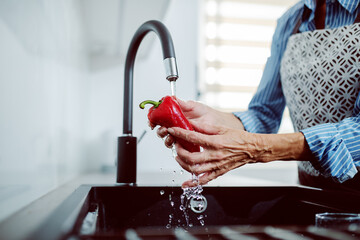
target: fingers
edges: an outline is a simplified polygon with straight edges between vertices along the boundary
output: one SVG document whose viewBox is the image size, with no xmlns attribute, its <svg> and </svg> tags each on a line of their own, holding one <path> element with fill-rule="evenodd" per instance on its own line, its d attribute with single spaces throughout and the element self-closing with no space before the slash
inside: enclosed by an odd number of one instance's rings
<svg viewBox="0 0 360 240">
<path fill-rule="evenodd" d="M 194 131 L 186 130 L 178 127 L 175 127 L 167 129 L 168 133 L 172 135 L 173 137 L 182 139 L 188 142 L 198 145 L 202 146 L 206 146 L 209 145 L 208 136 L 205 135 Z"/>
<path fill-rule="evenodd" d="M 182 168 L 189 172 L 199 175 L 207 172 L 217 170 L 222 168 L 227 167 L 227 162 L 218 157 L 213 151 L 195 152 L 191 153 L 178 144 L 175 144 L 176 148 L 177 154 L 176 160 Z"/>
<path fill-rule="evenodd" d="M 175 144 L 177 155 L 175 159 L 182 168 L 187 171 L 191 173 L 193 173 L 197 175 L 202 174 L 200 173 L 205 172 L 201 170 L 209 164 L 198 164 L 204 161 L 204 153 L 198 152 L 191 153 L 178 144 Z"/>
<path fill-rule="evenodd" d="M 173 137 L 169 135 L 169 136 L 166 137 L 164 142 L 166 146 L 166 147 L 171 148 L 172 148 L 172 147 L 175 142 L 174 138 Z"/>
<path fill-rule="evenodd" d="M 175 144 L 177 155 L 177 156 L 175 159 L 179 164 L 182 168 L 189 172 L 193 172 L 193 166 L 196 164 L 196 160 L 193 159 L 201 159 L 201 152 L 197 152 L 191 153 L 182 147 L 180 144 L 176 143 Z M 195 155 L 195 157 L 192 156 Z"/>
<path fill-rule="evenodd" d="M 157 135 L 161 138 L 163 138 L 167 136 L 168 134 L 168 129 L 165 127 L 159 127 L 157 130 Z"/>
<path fill-rule="evenodd" d="M 218 169 L 220 170 L 210 171 L 212 172 L 207 172 L 200 176 L 197 183 L 191 180 L 186 181 L 182 184 L 182 188 L 195 187 L 198 185 L 196 184 L 203 185 L 204 185 L 222 175 L 226 173 L 228 171 L 225 169 Z"/>
<path fill-rule="evenodd" d="M 159 127 L 157 130 L 157 135 L 161 138 L 165 138 L 164 142 L 166 147 L 171 148 L 172 148 L 173 144 L 174 144 L 175 140 L 171 135 L 169 135 L 166 127 Z"/>
<path fill-rule="evenodd" d="M 186 181 L 182 184 L 182 188 L 196 187 L 198 185 L 204 185 L 208 183 L 210 181 L 216 178 L 215 172 L 208 172 L 199 177 L 199 178 L 197 182 L 192 180 L 192 179 Z"/>
<path fill-rule="evenodd" d="M 204 162 L 204 154 L 201 152 L 190 152 L 184 148 L 184 147 L 179 144 L 175 144 L 177 154 L 182 160 L 188 164 L 194 164 Z"/>
<path fill-rule="evenodd" d="M 219 169 L 211 172 L 207 172 L 201 176 L 199 178 L 199 184 L 202 185 L 203 185 L 209 182 L 210 181 L 215 179 L 220 176 L 224 174 L 229 170 L 227 169 Z"/>
<path fill-rule="evenodd" d="M 194 187 L 198 184 L 194 183 L 192 180 L 188 180 L 186 181 L 182 184 L 182 188 L 185 188 Z"/>
<path fill-rule="evenodd" d="M 176 155 L 175 159 L 182 168 L 187 171 L 191 173 L 192 173 L 192 169 L 190 165 L 186 164 L 182 159 L 177 156 Z"/>
<path fill-rule="evenodd" d="M 190 120 L 190 122 L 192 125 L 195 131 L 209 135 L 215 135 L 222 134 L 225 130 L 225 128 L 223 127 L 210 124 L 204 123 L 205 122 L 201 122 L 194 120 Z"/>
<path fill-rule="evenodd" d="M 222 169 L 229 171 L 229 170 L 225 162 L 221 161 L 217 161 L 216 159 L 212 160 L 204 160 L 201 156 L 196 158 L 200 159 L 198 160 L 192 160 L 190 161 L 187 159 L 182 158 L 178 152 L 178 155 L 175 159 L 179 164 L 182 168 L 191 173 L 198 175 L 208 172 L 212 171 L 216 171 Z M 202 155 L 205 153 L 196 153 L 198 155 Z M 195 154 L 194 153 L 190 153 L 193 154 Z"/>
</svg>

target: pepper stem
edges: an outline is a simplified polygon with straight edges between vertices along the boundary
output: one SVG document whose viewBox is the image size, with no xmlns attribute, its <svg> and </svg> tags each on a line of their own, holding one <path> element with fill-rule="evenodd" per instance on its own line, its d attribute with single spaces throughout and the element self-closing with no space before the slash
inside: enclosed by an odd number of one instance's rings
<svg viewBox="0 0 360 240">
<path fill-rule="evenodd" d="M 155 107 L 153 108 L 157 108 L 161 103 L 161 101 L 157 102 L 157 101 L 150 100 L 146 100 L 142 102 L 139 104 L 139 107 L 142 109 L 144 109 L 146 104 L 151 104 Z"/>
</svg>

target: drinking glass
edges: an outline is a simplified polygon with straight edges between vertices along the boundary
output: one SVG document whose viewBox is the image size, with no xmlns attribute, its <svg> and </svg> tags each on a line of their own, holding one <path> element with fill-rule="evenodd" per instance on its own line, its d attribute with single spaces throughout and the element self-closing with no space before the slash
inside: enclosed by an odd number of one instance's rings
<svg viewBox="0 0 360 240">
<path fill-rule="evenodd" d="M 315 215 L 315 223 L 316 227 L 327 228 L 336 228 L 347 229 L 351 226 L 352 227 L 359 227 L 360 225 L 360 214 L 354 213 L 319 213 Z"/>
</svg>

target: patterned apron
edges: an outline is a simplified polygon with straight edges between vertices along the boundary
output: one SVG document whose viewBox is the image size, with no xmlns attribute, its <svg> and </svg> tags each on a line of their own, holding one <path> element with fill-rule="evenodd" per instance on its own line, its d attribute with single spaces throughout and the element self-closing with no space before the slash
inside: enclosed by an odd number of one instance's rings
<svg viewBox="0 0 360 240">
<path fill-rule="evenodd" d="M 298 23 L 294 33 L 289 39 L 281 63 L 280 71 L 282 87 L 286 102 L 295 131 L 297 131 L 323 123 L 336 123 L 352 115 L 354 105 L 360 89 L 360 58 L 360 23 L 356 23 L 360 20 L 358 14 L 355 24 L 334 29 L 330 29 L 318 30 L 300 33 L 296 33 L 301 22 L 301 17 Z M 299 178 L 300 184 L 310 185 L 316 187 L 327 187 L 323 184 L 320 186 L 315 182 L 334 184 L 331 179 L 325 179 L 312 165 L 310 161 L 300 161 L 298 165 Z"/>
</svg>

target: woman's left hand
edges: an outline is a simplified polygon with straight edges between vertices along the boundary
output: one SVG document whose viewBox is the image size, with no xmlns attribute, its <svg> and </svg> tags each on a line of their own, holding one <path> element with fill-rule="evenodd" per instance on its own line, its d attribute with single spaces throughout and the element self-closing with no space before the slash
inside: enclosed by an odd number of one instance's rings
<svg viewBox="0 0 360 240">
<path fill-rule="evenodd" d="M 199 184 L 203 185 L 235 168 L 242 166 L 248 163 L 262 162 L 263 163 L 278 160 L 309 160 L 312 156 L 302 132 L 283 134 L 257 134 L 238 129 L 233 129 L 220 126 L 209 125 L 204 123 L 200 124 L 194 121 L 190 121 L 193 126 L 195 131 L 185 130 L 177 127 L 169 128 L 168 133 L 177 138 L 180 138 L 192 143 L 196 144 L 202 147 L 204 151 L 191 153 L 185 149 L 178 143 L 175 144 L 177 153 L 176 161 L 186 170 L 199 176 Z M 183 187 L 191 187 L 197 185 L 190 180 L 183 183 Z"/>
<path fill-rule="evenodd" d="M 261 137 L 256 134 L 249 133 L 243 130 L 233 129 L 217 126 L 202 124 L 197 126 L 196 122 L 192 122 L 192 123 L 196 131 L 190 131 L 175 127 L 168 129 L 168 133 L 177 138 L 180 138 L 193 143 L 199 145 L 203 148 L 202 152 L 191 153 L 178 144 L 175 144 L 178 156 L 177 155 L 176 160 L 186 171 L 199 175 L 199 184 L 203 185 L 233 169 L 237 168 L 245 164 L 256 162 L 260 153 L 265 150 L 259 147 L 263 146 Z M 196 185 L 190 180 L 183 184 L 183 187 L 190 187 Z"/>
</svg>

